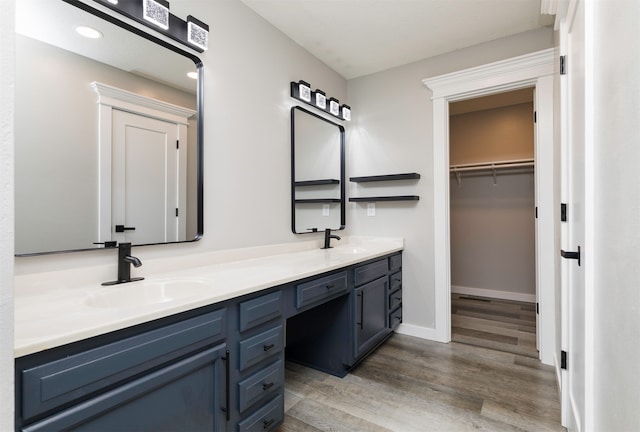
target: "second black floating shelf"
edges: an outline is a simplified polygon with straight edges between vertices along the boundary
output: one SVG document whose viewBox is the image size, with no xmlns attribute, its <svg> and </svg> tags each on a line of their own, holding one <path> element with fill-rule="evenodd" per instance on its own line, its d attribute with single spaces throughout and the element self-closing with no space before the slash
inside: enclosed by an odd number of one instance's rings
<svg viewBox="0 0 640 432">
<path fill-rule="evenodd" d="M 420 196 L 412 195 L 405 195 L 403 196 L 389 196 L 367 197 L 353 197 L 349 198 L 349 202 L 369 202 L 392 201 L 418 201 Z"/>
<path fill-rule="evenodd" d="M 403 180 L 407 180 L 420 179 L 420 174 L 416 173 L 404 173 L 400 174 L 380 175 L 371 176 L 350 177 L 350 182 L 365 182 L 386 181 Z"/>
<path fill-rule="evenodd" d="M 341 201 L 340 199 L 336 198 L 329 198 L 325 199 L 323 198 L 319 198 L 317 199 L 296 199 L 295 202 L 297 204 L 301 204 L 322 203 L 340 203 Z"/>
<path fill-rule="evenodd" d="M 339 180 L 335 179 L 320 179 L 316 180 L 298 181 L 294 183 L 296 187 L 314 186 L 323 185 L 339 184 L 340 182 Z"/>
</svg>

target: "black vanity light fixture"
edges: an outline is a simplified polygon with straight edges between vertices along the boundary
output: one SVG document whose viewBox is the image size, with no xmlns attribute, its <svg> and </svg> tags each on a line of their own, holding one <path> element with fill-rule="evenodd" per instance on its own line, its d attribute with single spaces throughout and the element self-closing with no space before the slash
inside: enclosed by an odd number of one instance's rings
<svg viewBox="0 0 640 432">
<path fill-rule="evenodd" d="M 208 40 L 209 26 L 203 22 L 189 15 L 185 21 L 170 13 L 170 5 L 168 0 L 93 0 L 121 14 L 161 33 L 199 52 L 208 50 Z"/>
<path fill-rule="evenodd" d="M 339 119 L 349 121 L 351 120 L 351 110 L 350 106 L 343 104 L 341 106 L 339 100 L 333 97 L 327 97 L 326 93 L 319 89 L 312 91 L 311 86 L 308 82 L 301 80 L 297 82 L 291 82 L 290 85 L 291 97 L 314 107 Z"/>
</svg>

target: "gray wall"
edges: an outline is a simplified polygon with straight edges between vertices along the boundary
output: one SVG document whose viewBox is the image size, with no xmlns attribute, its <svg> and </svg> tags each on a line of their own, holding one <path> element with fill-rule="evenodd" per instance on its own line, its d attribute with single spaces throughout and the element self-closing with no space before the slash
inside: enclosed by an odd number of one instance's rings
<svg viewBox="0 0 640 432">
<path fill-rule="evenodd" d="M 349 81 L 349 104 L 353 107 L 355 122 L 349 128 L 347 143 L 347 176 L 355 176 L 407 172 L 418 172 L 423 177 L 417 182 L 406 182 L 373 186 L 350 184 L 349 197 L 372 193 L 383 194 L 421 195 L 418 203 L 378 203 L 375 217 L 368 217 L 366 205 L 352 203 L 348 207 L 347 227 L 360 235 L 377 235 L 400 236 L 406 238 L 403 265 L 403 325 L 413 326 L 417 333 L 428 336 L 435 324 L 433 264 L 435 251 L 433 245 L 433 167 L 432 108 L 430 91 L 421 83 L 423 79 L 553 47 L 553 31 L 547 28 L 497 40 Z"/>
<path fill-rule="evenodd" d="M 594 12 L 595 106 L 594 144 L 595 226 L 593 242 L 595 276 L 594 291 L 594 389 L 594 430 L 625 431 L 637 430 L 640 420 L 638 405 L 640 398 L 640 375 L 637 370 L 640 363 L 640 268 L 638 259 L 640 247 L 640 183 L 638 176 L 640 161 L 640 133 L 638 121 L 640 117 L 640 40 L 637 36 L 640 19 L 640 2 L 635 1 L 595 2 Z M 620 56 L 621 51 L 630 54 Z"/>
<path fill-rule="evenodd" d="M 204 238 L 199 242 L 180 245 L 139 247 L 135 252 L 141 259 L 172 256 L 243 247 L 263 245 L 310 239 L 310 235 L 301 237 L 291 233 L 290 209 L 290 108 L 295 102 L 289 97 L 289 82 L 303 79 L 341 100 L 346 100 L 346 81 L 306 51 L 236 0 L 211 2 L 175 2 L 171 12 L 184 18 L 190 14 L 208 23 L 211 29 L 209 50 L 200 56 L 204 63 L 204 204 Z M 16 259 L 16 272 L 20 274 L 115 263 L 115 255 L 107 250 L 66 255 L 20 258 Z"/>
</svg>

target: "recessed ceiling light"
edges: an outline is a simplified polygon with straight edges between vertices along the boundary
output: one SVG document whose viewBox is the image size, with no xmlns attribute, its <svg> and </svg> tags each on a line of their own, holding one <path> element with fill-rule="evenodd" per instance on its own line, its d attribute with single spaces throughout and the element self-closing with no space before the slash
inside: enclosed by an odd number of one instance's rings
<svg viewBox="0 0 640 432">
<path fill-rule="evenodd" d="M 191 71 L 193 72 L 188 72 L 187 75 L 189 78 L 194 79 L 198 79 L 198 72 L 197 72 Z"/>
<path fill-rule="evenodd" d="M 100 31 L 94 28 L 86 26 L 77 26 L 75 30 L 79 34 L 85 37 L 93 39 L 97 39 L 102 37 L 103 35 Z"/>
</svg>

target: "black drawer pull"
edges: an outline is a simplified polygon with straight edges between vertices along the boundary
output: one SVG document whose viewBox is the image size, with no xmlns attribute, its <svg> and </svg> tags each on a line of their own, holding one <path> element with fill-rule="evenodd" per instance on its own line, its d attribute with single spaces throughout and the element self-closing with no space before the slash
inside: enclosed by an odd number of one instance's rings
<svg viewBox="0 0 640 432">
<path fill-rule="evenodd" d="M 402 321 L 402 317 L 400 316 L 395 316 L 394 318 L 399 321 L 401 322 Z"/>
<path fill-rule="evenodd" d="M 264 420 L 263 423 L 263 429 L 267 429 L 273 424 L 275 420 L 273 419 L 269 419 L 271 420 Z"/>
<path fill-rule="evenodd" d="M 400 301 L 402 300 L 402 297 L 394 297 L 395 300 Z"/>
<path fill-rule="evenodd" d="M 328 284 L 326 285 L 326 289 L 331 289 L 335 287 L 335 284 L 331 283 L 333 284 Z"/>
<path fill-rule="evenodd" d="M 263 349 L 265 352 L 270 350 L 271 349 L 275 347 L 275 344 L 268 344 L 270 345 L 265 345 L 264 344 Z"/>
<path fill-rule="evenodd" d="M 263 391 L 265 391 L 274 386 L 274 382 L 270 382 L 268 383 L 263 383 L 262 386 Z"/>
</svg>

